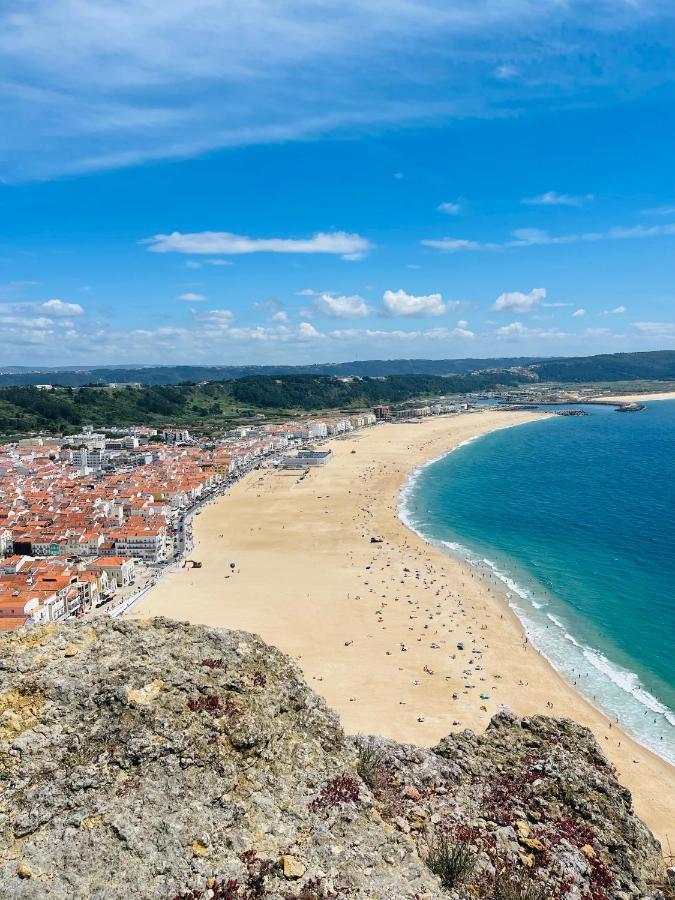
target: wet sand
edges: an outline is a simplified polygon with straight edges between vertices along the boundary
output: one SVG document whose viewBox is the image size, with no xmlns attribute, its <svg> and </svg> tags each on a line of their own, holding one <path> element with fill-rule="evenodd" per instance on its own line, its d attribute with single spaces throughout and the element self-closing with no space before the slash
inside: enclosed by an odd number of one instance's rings
<svg viewBox="0 0 675 900">
<path fill-rule="evenodd" d="M 194 519 L 194 558 L 202 562 L 202 569 L 182 569 L 165 577 L 130 613 L 138 619 L 156 615 L 254 632 L 297 659 L 308 681 L 339 713 L 347 732 L 377 733 L 429 747 L 448 732 L 468 727 L 481 732 L 502 703 L 524 716 L 539 713 L 570 717 L 590 727 L 633 795 L 636 809 L 660 839 L 675 844 L 675 768 L 630 739 L 574 690 L 525 639 L 522 626 L 497 588 L 483 581 L 467 564 L 448 556 L 410 532 L 397 517 L 398 495 L 412 468 L 479 434 L 544 418 L 539 412 L 485 412 L 378 426 L 330 443 L 336 457 L 328 466 L 311 470 L 303 481 L 297 472 L 255 471 Z M 482 654 L 470 653 L 475 641 Z"/>
</svg>

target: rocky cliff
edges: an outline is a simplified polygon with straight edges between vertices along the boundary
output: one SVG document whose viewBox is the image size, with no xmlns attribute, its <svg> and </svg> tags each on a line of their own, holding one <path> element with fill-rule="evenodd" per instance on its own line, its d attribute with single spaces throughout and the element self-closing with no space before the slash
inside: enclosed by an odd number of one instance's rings
<svg viewBox="0 0 675 900">
<path fill-rule="evenodd" d="M 162 619 L 146 624 L 100 618 L 88 623 L 20 630 L 0 640 L 0 897 L 17 898 L 211 898 L 230 900 L 462 898 L 589 898 L 595 900 L 657 896 L 652 885 L 660 870 L 660 847 L 632 811 L 630 793 L 618 784 L 608 762 L 588 731 L 569 721 L 540 717 L 519 720 L 506 712 L 494 718 L 484 736 L 466 732 L 449 736 L 431 751 L 382 739 L 345 737 L 336 715 L 306 686 L 294 662 L 250 634 L 195 627 Z"/>
</svg>

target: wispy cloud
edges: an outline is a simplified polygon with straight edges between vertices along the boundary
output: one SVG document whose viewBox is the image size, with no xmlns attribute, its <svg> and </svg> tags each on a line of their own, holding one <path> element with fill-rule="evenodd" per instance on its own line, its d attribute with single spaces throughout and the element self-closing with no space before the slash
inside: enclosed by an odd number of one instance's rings
<svg viewBox="0 0 675 900">
<path fill-rule="evenodd" d="M 656 12 L 669 10 L 661 0 L 570 0 L 545 5 L 534 0 L 455 0 L 365 0 L 359 3 L 322 0 L 319 16 L 315 0 L 255 2 L 248 0 L 165 0 L 161 3 L 100 0 L 30 0 L 24 3 L 5 3 L 0 12 L 0 57 L 4 62 L 0 90 L 3 126 L 2 158 L 5 178 L 30 178 L 138 164 L 150 160 L 186 157 L 218 148 L 316 137 L 346 129 L 363 129 L 465 115 L 503 115 L 504 105 L 565 100 L 599 87 L 627 93 L 625 73 L 634 34 L 646 41 L 657 32 Z M 651 62 L 640 77 L 647 85 L 666 79 L 668 62 Z M 555 30 L 556 40 L 545 40 Z"/>
<path fill-rule="evenodd" d="M 675 339 L 675 323 L 648 321 L 640 321 L 632 323 L 635 329 L 644 335 L 658 339 Z"/>
<path fill-rule="evenodd" d="M 514 321 L 508 325 L 498 328 L 495 333 L 499 338 L 515 339 L 526 338 L 549 339 L 560 339 L 569 337 L 569 334 L 556 328 L 545 329 L 529 327 L 518 321 Z"/>
<path fill-rule="evenodd" d="M 515 248 L 572 244 L 580 242 L 594 242 L 610 240 L 622 240 L 645 239 L 671 236 L 675 235 L 675 222 L 661 225 L 614 226 L 602 231 L 552 235 L 548 231 L 536 228 L 523 228 L 512 231 L 510 239 L 502 242 L 483 242 L 465 238 L 447 237 L 439 239 L 424 239 L 420 243 L 424 246 L 448 252 L 473 251 L 497 251 Z"/>
<path fill-rule="evenodd" d="M 449 215 L 458 215 L 461 210 L 461 204 L 458 202 L 449 201 L 447 202 L 443 202 L 438 205 L 437 210 L 442 213 Z"/>
<path fill-rule="evenodd" d="M 173 232 L 169 234 L 159 234 L 140 242 L 146 245 L 149 251 L 157 253 L 210 254 L 236 255 L 258 253 L 303 254 L 325 254 L 340 255 L 343 259 L 354 260 L 362 258 L 372 247 L 371 243 L 360 235 L 337 231 L 326 233 L 320 232 L 307 239 L 279 238 L 252 238 L 227 232 L 204 231 L 192 233 Z"/>
<path fill-rule="evenodd" d="M 642 210 L 642 215 L 649 216 L 655 216 L 659 217 L 675 215 L 675 206 L 671 205 L 670 206 L 666 205 L 660 207 Z"/>
<path fill-rule="evenodd" d="M 480 250 L 496 250 L 501 249 L 503 245 L 495 243 L 485 243 L 473 240 L 447 237 L 439 239 L 425 239 L 420 242 L 423 245 L 431 248 L 450 252 Z"/>
<path fill-rule="evenodd" d="M 207 300 L 206 296 L 202 294 L 191 292 L 185 292 L 177 297 L 178 301 L 191 302 L 202 302 Z"/>
<path fill-rule="evenodd" d="M 526 205 L 537 206 L 557 206 L 580 207 L 594 200 L 596 196 L 591 193 L 580 195 L 572 195 L 553 191 L 549 191 L 540 195 L 527 198 L 523 198 L 521 202 Z"/>
</svg>

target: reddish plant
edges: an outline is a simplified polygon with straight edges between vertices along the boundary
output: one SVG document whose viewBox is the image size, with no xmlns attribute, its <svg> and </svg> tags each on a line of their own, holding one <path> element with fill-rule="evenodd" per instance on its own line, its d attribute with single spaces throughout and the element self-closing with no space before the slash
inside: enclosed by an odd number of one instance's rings
<svg viewBox="0 0 675 900">
<path fill-rule="evenodd" d="M 226 670 L 227 666 L 223 658 L 206 658 L 201 661 L 201 665 L 208 668 L 213 669 L 217 669 Z"/>
<path fill-rule="evenodd" d="M 238 900 L 241 896 L 239 892 L 240 885 L 236 879 L 230 879 L 226 882 L 215 880 L 210 889 L 210 897 L 214 900 Z M 177 895 L 171 900 L 203 900 L 207 895 L 206 891 L 198 889 L 192 889 Z"/>
<path fill-rule="evenodd" d="M 350 802 L 355 802 L 359 796 L 359 785 L 356 779 L 347 774 L 341 774 L 336 776 L 323 787 L 318 797 L 311 801 L 309 805 L 310 811 L 317 812 Z"/>
<path fill-rule="evenodd" d="M 239 714 L 239 711 L 233 702 L 228 696 L 223 703 L 218 695 L 208 695 L 202 694 L 188 701 L 188 708 L 194 712 L 200 712 L 204 711 L 210 713 L 213 717 L 218 718 L 224 715 L 231 718 Z"/>
</svg>

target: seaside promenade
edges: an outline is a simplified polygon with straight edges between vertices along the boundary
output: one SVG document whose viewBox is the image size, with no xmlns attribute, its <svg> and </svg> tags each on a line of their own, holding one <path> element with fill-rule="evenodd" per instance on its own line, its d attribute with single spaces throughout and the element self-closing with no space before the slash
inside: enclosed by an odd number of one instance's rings
<svg viewBox="0 0 675 900">
<path fill-rule="evenodd" d="M 463 562 L 447 556 L 409 531 L 397 516 L 399 490 L 414 467 L 479 434 L 544 418 L 541 413 L 488 411 L 373 428 L 330 443 L 335 459 L 301 480 L 297 472 L 265 470 L 252 472 L 195 520 L 193 556 L 203 567 L 170 573 L 132 609 L 131 615 L 140 619 L 156 615 L 254 632 L 296 658 L 308 682 L 339 712 L 347 732 L 376 733 L 429 746 L 450 731 L 466 728 L 482 731 L 503 703 L 520 715 L 546 714 L 569 717 L 592 728 L 601 746 L 617 768 L 622 782 L 632 790 L 636 809 L 661 840 L 675 844 L 675 772 L 670 765 L 631 740 L 562 679 L 525 639 L 522 627 L 497 588 L 484 582 Z"/>
</svg>

